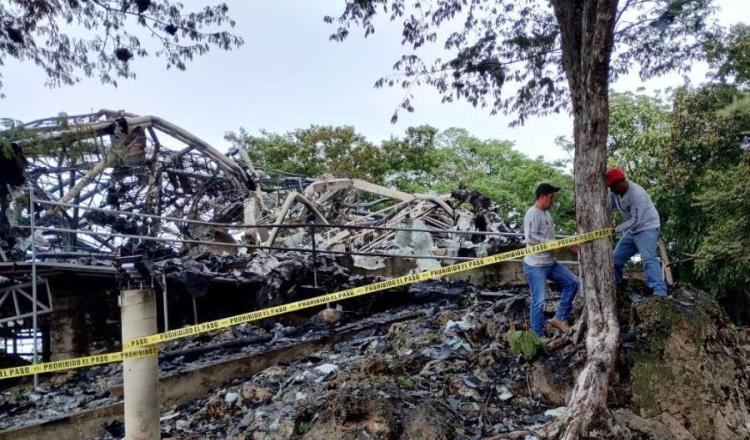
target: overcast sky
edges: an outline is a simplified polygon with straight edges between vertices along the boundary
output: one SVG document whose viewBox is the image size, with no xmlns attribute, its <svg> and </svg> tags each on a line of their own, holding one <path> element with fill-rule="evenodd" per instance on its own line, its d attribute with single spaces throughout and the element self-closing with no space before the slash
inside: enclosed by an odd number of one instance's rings
<svg viewBox="0 0 750 440">
<path fill-rule="evenodd" d="M 397 124 L 389 123 L 390 117 L 404 93 L 401 89 L 373 89 L 374 80 L 389 73 L 393 63 L 402 53 L 400 27 L 388 24 L 379 27 L 374 35 L 366 39 L 354 34 L 344 43 L 330 42 L 328 38 L 334 27 L 323 23 L 322 16 L 340 13 L 341 1 L 318 1 L 285 0 L 263 1 L 228 0 L 231 14 L 238 21 L 234 32 L 245 39 L 245 45 L 232 52 L 214 51 L 191 62 L 186 71 L 164 70 L 164 61 L 154 58 L 135 61 L 136 80 L 120 81 L 119 87 L 104 86 L 92 79 L 85 79 L 77 85 L 53 89 L 42 87 L 46 79 L 42 71 L 30 63 L 20 64 L 10 59 L 2 68 L 5 98 L 0 100 L 0 116 L 27 121 L 64 112 L 74 114 L 103 109 L 123 109 L 133 113 L 157 115 L 179 125 L 224 151 L 228 145 L 222 138 L 226 132 L 243 127 L 254 134 L 261 129 L 283 132 L 313 124 L 350 125 L 373 141 L 379 141 L 393 135 L 401 136 L 408 126 L 429 124 L 439 128 L 462 127 L 479 137 L 514 141 L 517 149 L 533 157 L 542 155 L 549 160 L 564 157 L 564 153 L 556 148 L 553 141 L 559 135 L 569 136 L 572 125 L 569 115 L 559 115 L 529 119 L 524 127 L 508 128 L 509 116 L 490 115 L 488 109 L 475 109 L 464 102 L 441 104 L 439 95 L 430 87 L 416 90 L 415 113 L 402 112 Z M 726 25 L 750 18 L 750 0 L 718 0 L 720 22 Z M 641 86 L 651 90 L 682 84 L 682 77 L 675 75 L 643 83 L 635 76 L 622 78 L 613 86 L 616 91 L 635 90 Z M 695 84 L 704 80 L 705 66 L 696 66 L 690 77 Z"/>
</svg>

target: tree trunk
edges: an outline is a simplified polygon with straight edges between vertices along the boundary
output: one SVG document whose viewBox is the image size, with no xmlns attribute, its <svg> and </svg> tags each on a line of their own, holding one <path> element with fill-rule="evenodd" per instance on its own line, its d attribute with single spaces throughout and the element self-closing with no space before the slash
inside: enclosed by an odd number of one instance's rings
<svg viewBox="0 0 750 440">
<path fill-rule="evenodd" d="M 551 0 L 560 27 L 564 69 L 568 78 L 573 110 L 575 151 L 574 166 L 577 228 L 581 233 L 611 226 L 611 216 L 604 178 L 606 169 L 606 143 L 608 131 L 609 105 L 608 97 L 609 67 L 618 0 Z M 585 297 L 588 326 L 586 340 L 587 362 L 580 374 L 568 403 L 568 409 L 549 434 L 565 439 L 575 439 L 583 437 L 600 422 L 606 419 L 606 408 L 609 380 L 616 359 L 619 335 L 619 328 L 615 312 L 612 243 L 608 238 L 582 244 L 581 252 L 582 291 Z"/>
</svg>

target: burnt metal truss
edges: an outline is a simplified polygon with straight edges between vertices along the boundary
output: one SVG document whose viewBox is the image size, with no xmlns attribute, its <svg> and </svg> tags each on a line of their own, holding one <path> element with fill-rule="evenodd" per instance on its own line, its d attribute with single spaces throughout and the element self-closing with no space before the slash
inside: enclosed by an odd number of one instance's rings
<svg viewBox="0 0 750 440">
<path fill-rule="evenodd" d="M 450 231 L 475 231 L 501 235 L 515 235 L 490 206 L 488 198 L 477 194 L 424 195 L 407 193 L 357 179 L 345 179 L 328 176 L 315 180 L 308 177 L 258 175 L 246 151 L 234 150 L 226 155 L 180 127 L 154 116 L 141 116 L 121 111 L 102 110 L 96 113 L 41 119 L 24 124 L 16 141 L 26 159 L 26 188 L 16 188 L 12 203 L 4 203 L 0 223 L 13 217 L 12 227 L 0 227 L 0 260 L 7 261 L 27 260 L 32 238 L 39 254 L 61 261 L 73 259 L 82 254 L 96 256 L 141 254 L 147 246 L 153 258 L 209 252 L 238 254 L 245 244 L 247 249 L 310 246 L 322 252 L 367 253 L 393 248 L 397 230 L 419 220 L 436 238 L 453 236 Z M 277 227 L 283 223 L 329 225 L 342 225 L 314 230 Z M 30 235 L 28 208 L 33 191 L 36 232 Z M 479 234 L 469 237 L 476 243 L 489 239 Z M 471 202 L 473 211 L 458 208 L 462 202 Z M 377 227 L 362 231 L 363 225 Z"/>
<path fill-rule="evenodd" d="M 8 166 L 25 177 L 0 180 L 0 289 L 0 322 L 23 322 L 28 313 L 10 306 L 9 299 L 36 298 L 33 328 L 38 328 L 36 316 L 53 310 L 48 286 L 46 303 L 40 302 L 38 292 L 29 295 L 24 286 L 38 287 L 37 273 L 56 282 L 54 275 L 113 277 L 117 272 L 120 285 L 160 284 L 166 293 L 167 277 L 184 290 L 199 291 L 188 280 L 205 280 L 204 291 L 213 280 L 231 280 L 237 285 L 266 286 L 258 291 L 272 292 L 255 307 L 270 298 L 278 302 L 306 279 L 296 272 L 279 272 L 276 267 L 292 267 L 312 273 L 313 286 L 318 289 L 318 274 L 335 267 L 333 257 L 348 257 L 353 266 L 373 270 L 384 267 L 387 258 L 414 259 L 418 268 L 465 260 L 522 246 L 520 235 L 507 225 L 488 198 L 475 191 L 463 189 L 444 195 L 413 194 L 358 179 L 285 175 L 264 170 L 262 176 L 254 168 L 247 151 L 234 149 L 225 154 L 178 126 L 154 116 L 141 116 L 121 111 L 102 110 L 96 113 L 41 119 L 24 124 L 11 135 L 12 155 L 20 151 L 26 166 L 0 159 L 0 167 Z M 285 273 L 284 289 L 271 275 Z"/>
<path fill-rule="evenodd" d="M 23 324 L 25 320 L 32 318 L 34 311 L 33 303 L 34 299 L 32 293 L 32 282 L 25 282 L 0 288 L 0 327 L 4 325 L 10 326 Z M 45 278 L 37 277 L 37 284 L 46 287 L 46 295 L 41 296 L 37 296 L 36 301 L 37 305 L 36 310 L 37 315 L 47 314 L 52 312 L 52 295 L 48 281 Z"/>
<path fill-rule="evenodd" d="M 168 217 L 217 222 L 234 222 L 242 218 L 243 202 L 256 187 L 257 178 L 251 165 L 231 159 L 204 141 L 172 123 L 153 116 L 140 116 L 120 111 L 101 110 L 95 113 L 35 120 L 20 127 L 23 137 L 17 141 L 27 162 L 26 179 L 37 200 Z M 75 207 L 41 205 L 36 225 L 99 232 L 103 235 L 66 233 L 36 238 L 45 252 L 116 252 L 124 242 L 106 233 L 124 233 L 196 239 L 214 238 L 211 231 L 199 225 L 163 221 L 157 218 L 142 218 L 104 211 L 88 211 Z M 16 211 L 23 211 L 23 197 L 17 199 Z M 17 249 L 25 255 L 22 239 Z"/>
</svg>

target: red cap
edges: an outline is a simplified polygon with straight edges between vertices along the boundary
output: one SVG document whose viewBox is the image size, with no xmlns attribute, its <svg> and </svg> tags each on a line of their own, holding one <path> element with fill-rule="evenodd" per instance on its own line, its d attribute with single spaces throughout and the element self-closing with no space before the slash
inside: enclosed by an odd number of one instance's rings
<svg viewBox="0 0 750 440">
<path fill-rule="evenodd" d="M 617 181 L 625 179 L 625 174 L 621 168 L 615 167 L 616 168 L 609 169 L 606 174 L 606 182 L 608 187 Z"/>
</svg>

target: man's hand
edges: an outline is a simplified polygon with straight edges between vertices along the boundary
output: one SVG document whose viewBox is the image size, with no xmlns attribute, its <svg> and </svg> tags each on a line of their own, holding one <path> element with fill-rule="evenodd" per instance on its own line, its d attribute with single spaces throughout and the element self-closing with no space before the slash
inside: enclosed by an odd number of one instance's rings
<svg viewBox="0 0 750 440">
<path fill-rule="evenodd" d="M 567 248 L 573 252 L 573 253 L 578 254 L 579 254 L 580 250 L 580 244 L 575 244 L 570 246 Z"/>
</svg>

